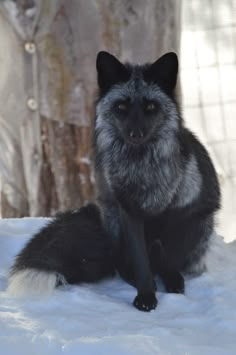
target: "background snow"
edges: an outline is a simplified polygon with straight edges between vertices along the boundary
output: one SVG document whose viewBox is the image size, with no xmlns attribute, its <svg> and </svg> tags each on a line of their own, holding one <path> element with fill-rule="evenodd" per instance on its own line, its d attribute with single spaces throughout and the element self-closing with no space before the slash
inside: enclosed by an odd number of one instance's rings
<svg viewBox="0 0 236 355">
<path fill-rule="evenodd" d="M 159 286 L 158 299 L 159 303 L 157 309 L 149 313 L 140 312 L 132 306 L 132 301 L 136 294 L 136 290 L 118 278 L 93 285 L 70 286 L 56 290 L 49 298 L 19 300 L 8 297 L 5 291 L 7 284 L 7 274 L 15 255 L 22 247 L 32 234 L 48 221 L 41 218 L 16 219 L 0 220 L 0 353 L 6 355 L 77 354 L 110 354 L 115 355 L 132 354 L 136 355 L 151 354 L 193 354 L 200 355 L 236 354 L 236 280 L 235 276 L 236 262 L 235 258 L 236 248 L 236 241 L 226 244 L 220 237 L 215 236 L 207 261 L 209 271 L 201 276 L 186 281 L 186 295 L 165 294 Z"/>
</svg>

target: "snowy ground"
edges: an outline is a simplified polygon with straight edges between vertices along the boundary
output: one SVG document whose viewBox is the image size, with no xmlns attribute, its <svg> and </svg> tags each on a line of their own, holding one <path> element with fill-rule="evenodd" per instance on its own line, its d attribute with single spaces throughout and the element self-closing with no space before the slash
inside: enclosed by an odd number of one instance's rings
<svg viewBox="0 0 236 355">
<path fill-rule="evenodd" d="M 159 304 L 156 310 L 149 313 L 141 312 L 132 307 L 131 303 L 136 293 L 134 289 L 117 278 L 95 285 L 84 285 L 57 290 L 47 299 L 36 299 L 18 300 L 8 297 L 5 291 L 7 284 L 7 273 L 15 255 L 33 233 L 46 223 L 46 219 L 27 218 L 12 220 L 0 220 L 0 354 L 7 355 L 77 354 L 115 355 L 174 354 L 219 355 L 236 354 L 236 241 L 226 244 L 220 238 L 215 236 L 215 242 L 211 249 L 208 259 L 209 271 L 201 276 L 186 282 L 186 295 L 167 294 L 159 291 L 158 296 Z"/>
</svg>

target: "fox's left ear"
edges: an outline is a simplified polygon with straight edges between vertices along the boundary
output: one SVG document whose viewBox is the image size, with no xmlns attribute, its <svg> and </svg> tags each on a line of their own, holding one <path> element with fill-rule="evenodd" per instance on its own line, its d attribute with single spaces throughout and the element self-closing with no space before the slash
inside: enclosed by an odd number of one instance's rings
<svg viewBox="0 0 236 355">
<path fill-rule="evenodd" d="M 173 91 L 176 85 L 177 80 L 178 68 L 178 59 L 177 55 L 173 52 L 169 52 L 161 57 L 156 61 L 149 67 L 148 68 L 145 74 L 145 76 L 146 80 L 155 82 L 168 91 Z"/>
<path fill-rule="evenodd" d="M 104 91 L 108 90 L 111 86 L 118 83 L 119 82 L 126 81 L 129 79 L 129 75 L 128 71 L 124 65 L 115 57 L 111 54 L 107 52 L 103 51 L 100 51 L 97 56 L 96 65 L 98 77 L 98 84 L 101 90 Z"/>
</svg>

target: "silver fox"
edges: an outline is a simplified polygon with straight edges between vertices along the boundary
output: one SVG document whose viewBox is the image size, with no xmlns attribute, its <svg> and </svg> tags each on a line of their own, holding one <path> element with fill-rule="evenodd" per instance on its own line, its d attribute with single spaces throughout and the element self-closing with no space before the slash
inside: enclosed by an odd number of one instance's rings
<svg viewBox="0 0 236 355">
<path fill-rule="evenodd" d="M 157 305 L 155 275 L 160 276 L 168 292 L 184 293 L 184 272 L 202 272 L 204 268 L 204 256 L 207 250 L 214 226 L 214 216 L 220 205 L 220 190 L 215 170 L 206 150 L 198 140 L 184 125 L 175 95 L 175 89 L 178 71 L 178 60 L 175 53 L 167 53 L 152 64 L 139 65 L 123 64 L 112 55 L 106 52 L 100 52 L 97 57 L 99 95 L 96 106 L 95 132 L 94 137 L 97 195 L 97 204 L 86 206 L 76 211 L 69 211 L 60 215 L 33 237 L 17 257 L 11 271 L 9 282 L 9 291 L 13 293 L 26 293 L 37 289 L 39 294 L 52 290 L 58 285 L 66 283 L 94 282 L 103 278 L 113 276 L 116 271 L 137 289 L 137 295 L 133 302 L 135 307 L 143 311 L 155 309 Z"/>
<path fill-rule="evenodd" d="M 214 223 L 214 214 L 220 204 L 220 192 L 215 170 L 205 149 L 189 130 L 185 128 L 175 97 L 175 88 L 177 79 L 178 63 L 176 54 L 168 53 L 152 64 L 142 65 L 124 65 L 107 52 L 99 52 L 97 59 L 98 80 L 100 95 L 97 105 L 95 128 L 95 144 L 97 177 L 99 197 L 105 227 L 112 237 L 116 252 L 116 266 L 122 276 L 136 286 L 138 293 L 133 303 L 138 309 L 148 311 L 156 307 L 155 286 L 152 275 L 159 274 L 169 292 L 184 292 L 184 280 L 181 272 L 190 271 L 199 266 L 207 247 Z"/>
</svg>

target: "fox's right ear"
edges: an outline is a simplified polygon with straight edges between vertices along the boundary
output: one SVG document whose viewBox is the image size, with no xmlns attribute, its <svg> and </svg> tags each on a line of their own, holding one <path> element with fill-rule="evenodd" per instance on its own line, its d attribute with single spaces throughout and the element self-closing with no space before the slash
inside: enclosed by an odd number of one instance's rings
<svg viewBox="0 0 236 355">
<path fill-rule="evenodd" d="M 145 74 L 147 80 L 155 82 L 162 86 L 163 89 L 165 89 L 170 92 L 174 90 L 176 85 L 177 80 L 178 68 L 178 58 L 176 54 L 172 52 L 169 52 L 162 56 L 156 61 L 152 64 L 150 66 L 146 71 Z"/>
<path fill-rule="evenodd" d="M 98 76 L 98 84 L 100 89 L 104 91 L 108 90 L 111 86 L 119 82 L 126 81 L 129 79 L 129 74 L 127 69 L 126 68 L 119 60 L 109 53 L 104 51 L 100 51 L 97 56 L 96 65 Z"/>
</svg>

